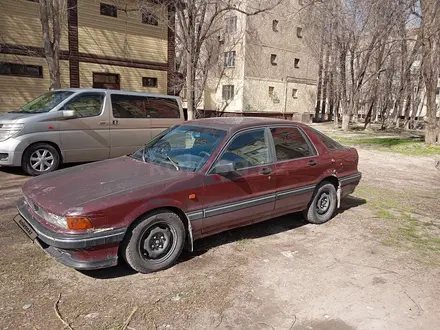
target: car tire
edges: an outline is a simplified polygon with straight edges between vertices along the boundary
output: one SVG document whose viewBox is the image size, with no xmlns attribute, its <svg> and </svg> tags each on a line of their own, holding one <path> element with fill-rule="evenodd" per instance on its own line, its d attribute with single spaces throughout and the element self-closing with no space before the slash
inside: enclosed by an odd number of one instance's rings
<svg viewBox="0 0 440 330">
<path fill-rule="evenodd" d="M 316 189 L 311 202 L 310 202 L 307 210 L 305 210 L 304 215 L 307 221 L 314 224 L 323 224 L 329 221 L 333 216 L 336 209 L 337 203 L 337 192 L 335 187 L 332 183 L 326 182 L 322 182 Z"/>
<path fill-rule="evenodd" d="M 27 174 L 32 176 L 36 176 L 47 173 L 57 170 L 60 164 L 61 160 L 60 155 L 57 149 L 51 145 L 46 143 L 37 143 L 27 148 L 23 154 L 22 163 L 22 168 Z"/>
<path fill-rule="evenodd" d="M 186 234 L 184 224 L 178 215 L 172 212 L 164 210 L 160 210 L 140 218 L 128 232 L 122 244 L 122 255 L 128 265 L 136 271 L 140 273 L 149 273 L 166 269 L 174 265 L 181 253 L 184 247 Z"/>
</svg>

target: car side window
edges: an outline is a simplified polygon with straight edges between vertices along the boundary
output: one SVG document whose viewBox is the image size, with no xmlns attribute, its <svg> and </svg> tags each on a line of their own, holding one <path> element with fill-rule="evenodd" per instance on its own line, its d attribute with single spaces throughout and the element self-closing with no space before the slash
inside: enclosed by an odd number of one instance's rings
<svg viewBox="0 0 440 330">
<path fill-rule="evenodd" d="M 75 110 L 78 118 L 81 118 L 98 116 L 101 114 L 103 105 L 104 98 L 104 94 L 98 93 L 88 93 L 86 94 L 82 94 L 76 97 L 72 100 L 65 104 L 61 110 Z"/>
<path fill-rule="evenodd" d="M 233 161 L 237 170 L 243 169 L 251 167 L 260 166 L 268 164 L 270 161 L 268 145 L 265 136 L 265 129 L 260 129 L 242 133 L 240 134 L 233 139 L 218 161 Z"/>
<path fill-rule="evenodd" d="M 113 117 L 116 118 L 147 118 L 146 105 L 148 102 L 147 97 L 142 96 L 132 95 L 112 94 L 111 98 Z"/>
<path fill-rule="evenodd" d="M 311 143 L 308 139 L 298 128 L 294 127 L 281 127 L 277 128 L 272 128 L 271 131 L 274 143 L 277 161 L 285 161 L 308 157 L 316 155 L 315 149 L 313 147 Z"/>
</svg>

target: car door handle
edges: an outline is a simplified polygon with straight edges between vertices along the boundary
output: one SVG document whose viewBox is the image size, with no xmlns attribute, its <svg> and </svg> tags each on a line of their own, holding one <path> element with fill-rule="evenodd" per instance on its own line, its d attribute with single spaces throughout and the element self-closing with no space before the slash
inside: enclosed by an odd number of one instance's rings
<svg viewBox="0 0 440 330">
<path fill-rule="evenodd" d="M 260 172 L 260 174 L 264 175 L 268 175 L 272 173 L 272 170 L 269 168 L 263 168 Z"/>
<path fill-rule="evenodd" d="M 119 121 L 117 120 L 113 120 L 112 123 L 114 125 L 118 125 L 119 123 Z"/>
<path fill-rule="evenodd" d="M 101 121 L 97 123 L 100 125 L 105 125 L 108 123 L 105 121 Z"/>
<path fill-rule="evenodd" d="M 307 165 L 310 166 L 315 166 L 319 163 L 313 160 L 311 161 L 309 161 Z"/>
</svg>

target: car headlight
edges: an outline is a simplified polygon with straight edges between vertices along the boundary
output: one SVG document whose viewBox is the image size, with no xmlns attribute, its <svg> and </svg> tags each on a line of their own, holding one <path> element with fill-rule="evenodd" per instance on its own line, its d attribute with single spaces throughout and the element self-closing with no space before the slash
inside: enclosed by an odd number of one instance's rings
<svg viewBox="0 0 440 330">
<path fill-rule="evenodd" d="M 24 126 L 24 124 L 20 123 L 16 123 L 12 124 L 0 124 L 0 141 L 4 141 L 15 136 L 19 133 L 20 133 Z"/>
<path fill-rule="evenodd" d="M 47 211 L 43 211 L 43 218 L 48 222 L 52 224 L 61 228 L 73 230 L 85 230 L 92 229 L 93 226 L 89 218 L 82 216 L 66 216 L 66 217 L 53 214 Z"/>
<path fill-rule="evenodd" d="M 56 215 L 46 211 L 43 211 L 42 214 L 43 218 L 48 222 L 56 226 L 61 228 L 68 229 L 67 220 L 67 218 L 62 216 Z"/>
</svg>

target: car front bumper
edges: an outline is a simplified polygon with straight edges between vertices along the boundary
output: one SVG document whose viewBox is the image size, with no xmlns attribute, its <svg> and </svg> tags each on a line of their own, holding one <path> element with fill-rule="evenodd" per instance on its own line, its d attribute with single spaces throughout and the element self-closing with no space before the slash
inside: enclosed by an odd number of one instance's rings
<svg viewBox="0 0 440 330">
<path fill-rule="evenodd" d="M 20 199 L 17 204 L 19 215 L 14 219 L 21 229 L 48 254 L 64 265 L 77 269 L 86 270 L 104 268 L 117 265 L 119 243 L 123 240 L 126 230 L 125 228 L 115 229 L 98 232 L 94 232 L 83 234 L 74 234 L 58 233 L 47 228 L 32 216 L 24 199 Z"/>
<path fill-rule="evenodd" d="M 11 138 L 0 142 L 0 166 L 21 166 L 21 162 L 23 153 L 22 146 L 22 141 L 14 138 Z"/>
</svg>

